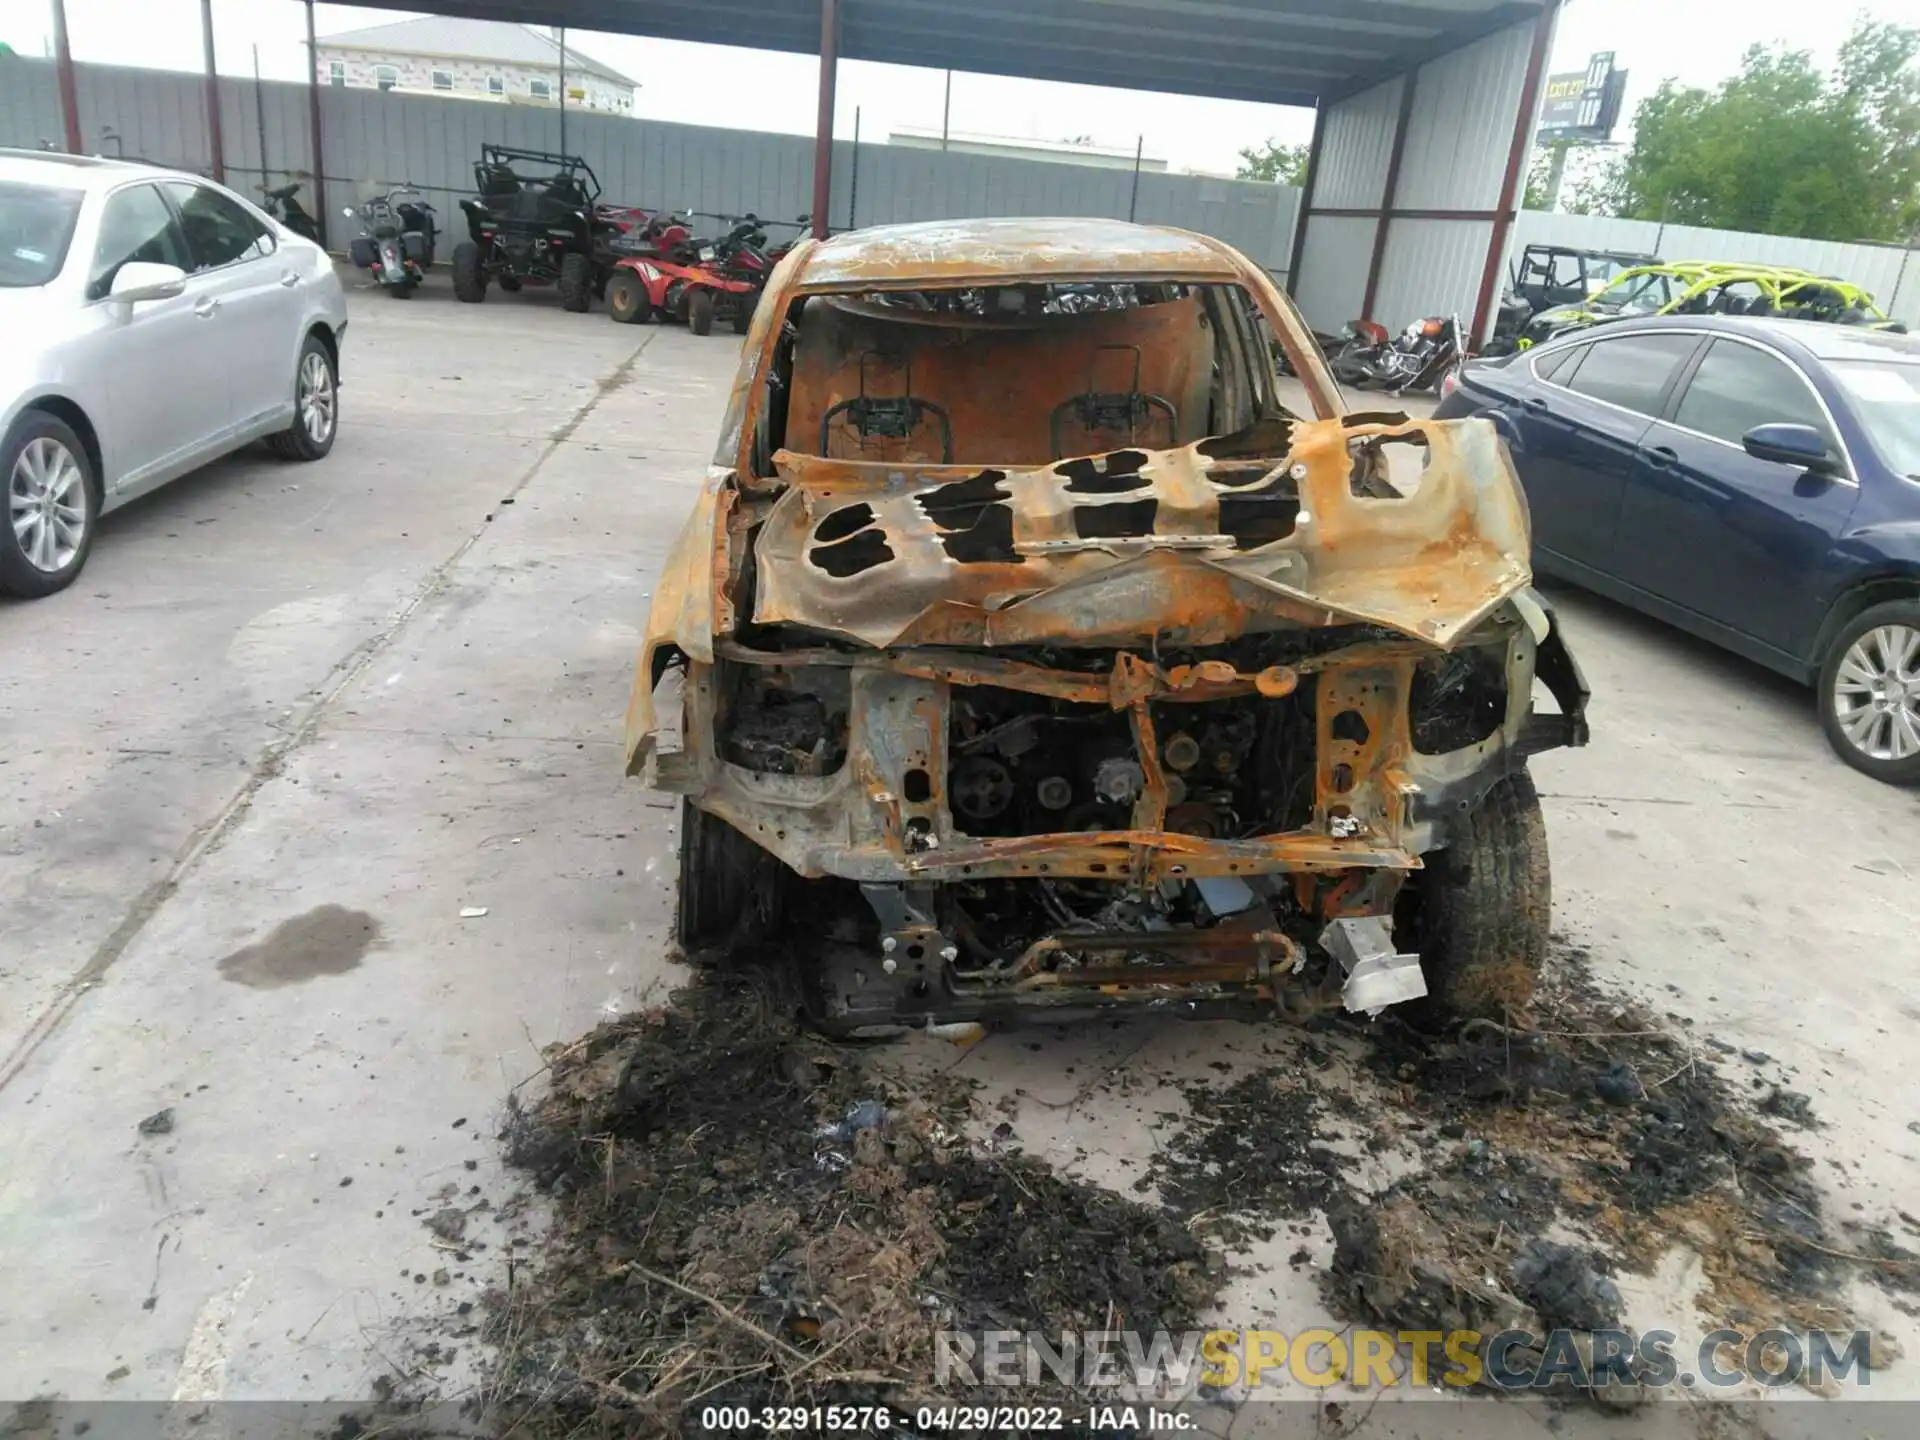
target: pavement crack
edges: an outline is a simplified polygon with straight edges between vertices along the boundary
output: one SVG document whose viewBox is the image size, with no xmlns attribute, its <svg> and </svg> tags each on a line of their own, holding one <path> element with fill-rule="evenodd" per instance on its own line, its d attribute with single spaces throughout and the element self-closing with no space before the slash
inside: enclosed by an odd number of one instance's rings
<svg viewBox="0 0 1920 1440">
<path fill-rule="evenodd" d="M 237 828 L 260 791 L 283 773 L 289 757 L 310 742 L 333 705 L 394 642 L 426 603 L 444 589 L 451 575 L 493 526 L 490 513 L 423 580 L 373 635 L 354 646 L 329 669 L 321 686 L 280 736 L 262 750 L 240 785 L 214 814 L 195 828 L 176 852 L 166 874 L 142 889 L 111 933 L 61 985 L 52 999 L 0 1062 L 0 1092 L 12 1085 L 41 1046 L 58 1030 L 83 996 L 111 969 L 198 866 Z M 637 361 L 660 330 L 650 330 L 621 362 L 600 379 L 587 399 L 547 437 L 544 445 L 506 493 L 517 499 L 560 446 L 568 441 L 607 395 L 627 382 Z"/>
</svg>

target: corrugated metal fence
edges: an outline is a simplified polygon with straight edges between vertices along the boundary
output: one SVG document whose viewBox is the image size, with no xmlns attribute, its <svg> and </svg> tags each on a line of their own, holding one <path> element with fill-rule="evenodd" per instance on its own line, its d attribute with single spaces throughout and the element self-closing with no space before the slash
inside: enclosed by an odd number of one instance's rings
<svg viewBox="0 0 1920 1440">
<path fill-rule="evenodd" d="M 1139 177 L 1137 198 L 1131 171 L 863 144 L 837 143 L 830 221 L 835 227 L 987 215 L 1089 215 L 1177 225 L 1215 235 L 1276 271 L 1287 265 L 1299 191 L 1270 184 L 1148 172 Z M 812 143 L 803 137 L 568 112 L 566 146 L 593 166 L 609 198 L 651 207 L 796 218 L 811 202 Z M 560 117 L 553 109 L 328 87 L 321 90 L 323 147 L 329 203 L 337 208 L 377 187 L 405 181 L 440 192 L 441 209 L 472 190 L 472 166 L 484 141 L 552 151 L 560 147 Z M 78 67 L 82 133 L 89 147 L 204 172 L 210 157 L 199 76 L 84 64 Z M 276 181 L 312 169 L 306 85 L 269 81 L 257 88 L 251 80 L 224 78 L 219 82 L 223 138 L 229 184 L 251 192 L 265 170 Z M 63 134 L 51 63 L 0 56 L 0 145 L 32 147 Z M 260 156 L 258 110 L 265 112 L 266 160 Z"/>
</svg>

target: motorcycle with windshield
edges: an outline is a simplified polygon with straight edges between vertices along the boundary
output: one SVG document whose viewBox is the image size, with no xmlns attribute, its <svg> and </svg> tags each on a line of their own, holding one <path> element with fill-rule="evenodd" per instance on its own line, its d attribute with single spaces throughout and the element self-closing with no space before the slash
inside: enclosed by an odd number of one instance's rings
<svg viewBox="0 0 1920 1440">
<path fill-rule="evenodd" d="M 350 242 L 349 254 L 355 264 L 370 271 L 376 282 L 395 298 L 408 298 L 431 264 L 436 242 L 434 210 L 411 185 L 395 186 L 383 195 L 371 197 L 358 208 L 346 207 L 345 215 L 359 220 L 364 233 Z"/>
</svg>

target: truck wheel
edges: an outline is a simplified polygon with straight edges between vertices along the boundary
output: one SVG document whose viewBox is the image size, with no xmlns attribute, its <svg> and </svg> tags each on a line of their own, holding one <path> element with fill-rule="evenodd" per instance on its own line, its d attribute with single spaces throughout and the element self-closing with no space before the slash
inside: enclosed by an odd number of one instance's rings
<svg viewBox="0 0 1920 1440">
<path fill-rule="evenodd" d="M 591 257 L 583 253 L 574 251 L 562 256 L 557 285 L 563 309 L 577 313 L 585 313 L 590 307 L 593 278 Z"/>
<path fill-rule="evenodd" d="M 522 281 L 518 276 L 502 275 L 498 282 L 504 293 L 518 293 L 522 288 Z"/>
<path fill-rule="evenodd" d="M 684 798 L 682 803 L 675 936 L 690 963 L 711 964 L 732 948 L 775 932 L 780 922 L 789 870 L 724 820 L 711 816 Z"/>
<path fill-rule="evenodd" d="M 484 301 L 487 287 L 487 276 L 483 265 L 479 246 L 470 240 L 456 244 L 451 257 L 452 284 L 457 299 L 466 303 L 479 303 Z"/>
<path fill-rule="evenodd" d="M 1425 868 L 1410 875 L 1396 914 L 1397 942 L 1418 952 L 1429 992 L 1422 1010 L 1428 1023 L 1443 1024 L 1478 1018 L 1502 1021 L 1528 1007 L 1548 949 L 1551 899 L 1547 836 L 1538 796 L 1530 776 L 1522 769 L 1496 784 L 1457 828 L 1452 846 L 1424 856 Z"/>
<path fill-rule="evenodd" d="M 628 324 L 644 323 L 650 319 L 653 309 L 646 287 L 639 277 L 630 270 L 620 269 L 609 279 L 606 300 L 609 317 L 617 323 Z"/>
<path fill-rule="evenodd" d="M 714 323 L 715 302 L 711 290 L 702 288 L 691 291 L 687 303 L 687 320 L 690 328 L 695 335 L 704 336 L 710 334 Z"/>
<path fill-rule="evenodd" d="M 1853 619 L 1836 635 L 1820 671 L 1817 693 L 1822 726 L 1832 747 L 1846 763 L 1877 780 L 1898 785 L 1920 784 L 1920 600 L 1896 600 L 1871 607 Z"/>
</svg>

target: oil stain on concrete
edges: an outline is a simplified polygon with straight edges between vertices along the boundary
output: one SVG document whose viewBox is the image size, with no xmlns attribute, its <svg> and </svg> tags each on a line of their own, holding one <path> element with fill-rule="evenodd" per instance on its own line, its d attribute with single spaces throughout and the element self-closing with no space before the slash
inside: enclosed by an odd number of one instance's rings
<svg viewBox="0 0 1920 1440">
<path fill-rule="evenodd" d="M 343 974 L 357 967 L 379 938 L 382 926 L 371 914 L 328 903 L 281 922 L 267 936 L 222 958 L 217 967 L 222 977 L 251 988 L 268 989 L 300 983 L 320 977 Z"/>
</svg>

